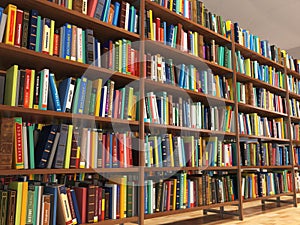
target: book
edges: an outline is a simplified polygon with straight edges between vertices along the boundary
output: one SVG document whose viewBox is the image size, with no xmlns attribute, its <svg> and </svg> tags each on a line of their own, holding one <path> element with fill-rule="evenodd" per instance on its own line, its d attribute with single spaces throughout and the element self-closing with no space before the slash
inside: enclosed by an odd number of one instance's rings
<svg viewBox="0 0 300 225">
<path fill-rule="evenodd" d="M 1 124 L 0 143 L 0 152 L 1 156 L 0 163 L 0 169 L 11 169 L 13 164 L 13 153 L 14 133 L 14 118 L 2 118 L 1 120 Z"/>
<path fill-rule="evenodd" d="M 15 32 L 16 24 L 17 8 L 16 6 L 12 4 L 8 4 L 4 11 L 5 14 L 7 14 L 7 22 L 6 27 L 5 38 L 4 42 L 5 44 L 14 45 L 15 41 Z"/>
</svg>

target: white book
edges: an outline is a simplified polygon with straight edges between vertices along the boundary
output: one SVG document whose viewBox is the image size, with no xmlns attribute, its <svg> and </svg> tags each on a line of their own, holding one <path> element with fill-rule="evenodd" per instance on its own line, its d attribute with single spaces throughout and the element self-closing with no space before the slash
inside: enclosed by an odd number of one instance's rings
<svg viewBox="0 0 300 225">
<path fill-rule="evenodd" d="M 126 7 L 125 22 L 125 30 L 130 30 L 128 29 L 129 27 L 129 15 L 130 5 L 127 1 L 126 3 Z"/>
<path fill-rule="evenodd" d="M 0 24 L 0 42 L 3 42 L 4 33 L 6 25 L 7 16 L 8 15 L 3 13 L 2 16 Z"/>
<path fill-rule="evenodd" d="M 23 140 L 22 144 L 23 144 L 24 162 L 24 169 L 28 169 L 29 167 L 28 149 L 27 136 L 27 128 L 26 123 L 23 123 L 22 130 Z"/>
<path fill-rule="evenodd" d="M 76 56 L 77 54 L 77 61 L 79 62 L 83 62 L 83 50 L 82 35 L 82 28 L 77 27 L 77 52 Z"/>
<path fill-rule="evenodd" d="M 127 151 L 127 145 L 128 143 L 126 141 L 126 133 L 122 134 L 119 134 L 123 136 L 123 144 L 124 148 L 123 146 L 124 152 L 124 167 L 127 168 L 128 166 Z"/>
<path fill-rule="evenodd" d="M 86 15 L 87 15 L 87 4 L 88 0 L 83 0 L 82 5 L 82 13 Z"/>
<path fill-rule="evenodd" d="M 92 162 L 93 164 L 92 168 L 97 168 L 98 166 L 97 167 L 98 156 L 97 158 L 98 154 L 98 134 L 97 129 L 95 130 L 93 130 L 93 139 L 95 148 L 94 151 L 94 162 Z"/>
<path fill-rule="evenodd" d="M 59 139 L 60 136 L 60 132 L 57 132 L 53 143 L 50 155 L 48 161 L 47 168 L 50 169 L 51 169 L 54 157 L 56 152 L 57 146 Z"/>
<path fill-rule="evenodd" d="M 91 135 L 91 131 L 89 128 L 87 132 L 86 147 L 86 167 L 84 168 L 91 168 L 90 155 L 90 151 L 91 147 L 90 145 Z"/>
<path fill-rule="evenodd" d="M 98 67 L 101 67 L 101 44 L 98 40 L 97 45 L 97 50 L 98 54 L 97 57 L 97 61 Z"/>
<path fill-rule="evenodd" d="M 136 13 L 135 18 L 134 31 L 134 33 L 137 33 L 138 31 L 138 16 Z"/>
<path fill-rule="evenodd" d="M 43 186 L 38 186 L 38 201 L 36 202 L 41 203 L 37 205 L 36 217 L 36 221 L 40 221 L 42 216 L 41 213 L 42 215 L 42 204 L 41 204 L 42 202 L 43 188 L 44 190 Z"/>
<path fill-rule="evenodd" d="M 100 113 L 101 116 L 104 117 L 105 117 L 106 100 L 107 96 L 107 90 L 108 92 L 107 87 L 108 86 L 103 86 L 103 93 L 101 97 L 102 97 L 102 102 L 101 100 L 102 108 L 101 106 L 102 111 Z"/>
</svg>

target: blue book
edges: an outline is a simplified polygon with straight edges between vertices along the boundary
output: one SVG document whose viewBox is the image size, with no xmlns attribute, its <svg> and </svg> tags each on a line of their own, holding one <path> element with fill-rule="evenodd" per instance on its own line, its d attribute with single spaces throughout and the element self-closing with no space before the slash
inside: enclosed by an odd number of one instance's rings
<svg viewBox="0 0 300 225">
<path fill-rule="evenodd" d="M 101 67 L 101 65 L 98 65 L 98 53 L 99 55 L 98 50 L 98 41 L 95 37 L 94 39 L 94 52 L 93 57 L 94 55 L 94 61 L 93 59 L 94 66 L 99 67 Z"/>
<path fill-rule="evenodd" d="M 49 90 L 49 94 L 48 95 L 51 100 L 52 100 L 54 108 L 53 110 L 60 112 L 62 111 L 61 107 L 60 100 L 56 84 L 55 79 L 55 77 L 53 73 L 50 73 L 49 80 L 50 86 Z"/>
<path fill-rule="evenodd" d="M 33 50 L 35 50 L 36 43 L 37 25 L 38 11 L 36 10 L 31 10 L 30 13 L 29 25 L 28 36 L 28 49 Z"/>
<path fill-rule="evenodd" d="M 120 9 L 120 4 L 119 2 L 115 2 L 114 5 L 114 13 L 113 18 L 112 25 L 117 26 L 118 24 L 119 15 Z"/>
<path fill-rule="evenodd" d="M 37 168 L 39 168 L 43 169 L 47 167 L 48 160 L 51 153 L 51 151 L 55 136 L 56 136 L 56 132 L 58 131 L 58 125 L 49 125 L 43 127 L 41 132 L 39 136 L 38 142 L 35 151 L 35 164 Z"/>
<path fill-rule="evenodd" d="M 178 82 L 179 87 L 183 88 L 184 86 L 184 79 L 185 75 L 184 70 L 185 72 L 185 64 L 181 64 L 180 67 L 180 72 Z"/>
<path fill-rule="evenodd" d="M 132 7 L 134 6 L 130 6 L 129 9 L 128 24 L 128 28 L 127 26 L 128 31 L 132 32 L 131 31 L 132 16 Z"/>
<path fill-rule="evenodd" d="M 114 134 L 113 133 L 111 133 L 107 135 L 110 135 L 109 152 L 110 156 L 109 157 L 109 164 L 110 164 L 109 168 L 110 168 L 114 167 L 111 165 L 113 165 L 112 160 L 113 155 L 112 150 L 113 152 L 113 138 Z"/>
<path fill-rule="evenodd" d="M 59 91 L 60 102 L 61 104 L 62 112 L 66 112 L 66 107 L 68 95 L 69 90 L 71 83 L 71 78 L 66 78 L 66 79 L 60 82 L 58 91 Z"/>
<path fill-rule="evenodd" d="M 71 55 L 72 36 L 72 26 L 70 24 L 66 23 L 64 26 L 64 40 L 63 40 L 65 43 L 65 54 L 63 58 L 68 59 L 70 59 Z"/>
<path fill-rule="evenodd" d="M 49 194 L 53 195 L 53 202 L 51 202 L 50 219 L 50 225 L 56 225 L 57 211 L 58 195 L 58 188 L 54 186 L 45 186 L 44 188 L 44 192 L 45 194 Z"/>
<path fill-rule="evenodd" d="M 77 224 L 81 224 L 82 223 L 81 218 L 81 217 L 77 201 L 76 196 L 75 190 L 74 189 L 70 189 L 70 191 L 72 199 L 74 209 L 77 221 Z"/>
<path fill-rule="evenodd" d="M 43 35 L 44 25 L 44 24 L 42 19 L 39 21 L 40 25 L 40 33 L 39 42 L 40 40 L 38 52 L 42 52 Z M 50 25 L 50 19 L 49 21 L 49 27 Z"/>
<path fill-rule="evenodd" d="M 4 10 L 1 6 L 0 9 L 0 23 L 2 19 L 2 15 Z"/>
<path fill-rule="evenodd" d="M 174 33 L 174 25 L 170 25 L 169 28 L 168 34 L 167 45 L 172 46 L 172 41 Z"/>
<path fill-rule="evenodd" d="M 77 113 L 82 114 L 83 114 L 84 106 L 86 95 L 87 81 L 88 81 L 86 77 L 82 75 L 81 80 L 79 92 L 78 102 L 77 109 Z"/>
<path fill-rule="evenodd" d="M 100 20 L 103 13 L 105 2 L 105 0 L 98 0 L 98 1 L 95 12 L 94 17 L 95 18 L 99 19 Z"/>
<path fill-rule="evenodd" d="M 110 9 L 111 0 L 106 0 L 104 6 L 103 12 L 102 13 L 101 20 L 104 22 L 108 22 L 109 9 Z"/>
<path fill-rule="evenodd" d="M 164 44 L 167 45 L 167 25 L 166 21 L 164 21 L 162 22 L 163 26 L 164 38 Z"/>
</svg>

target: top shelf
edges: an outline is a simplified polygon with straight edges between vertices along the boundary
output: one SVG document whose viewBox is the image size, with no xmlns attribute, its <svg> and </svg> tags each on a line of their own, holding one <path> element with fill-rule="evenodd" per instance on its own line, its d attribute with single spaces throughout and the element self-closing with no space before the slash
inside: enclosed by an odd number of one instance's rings
<svg viewBox="0 0 300 225">
<path fill-rule="evenodd" d="M 182 24 L 185 30 L 190 30 L 195 31 L 202 35 L 207 39 L 214 40 L 218 43 L 223 45 L 227 45 L 231 47 L 231 41 L 225 37 L 205 27 L 186 18 L 156 3 L 149 0 L 145 0 L 145 5 L 146 9 L 154 11 L 153 12 L 155 17 L 159 17 L 164 20 L 165 20 L 169 23 L 175 24 L 180 23 Z"/>
<path fill-rule="evenodd" d="M 89 28 L 93 30 L 95 35 L 101 42 L 109 40 L 115 40 L 123 38 L 135 41 L 139 40 L 139 35 L 118 27 L 88 16 L 73 10 L 68 9 L 51 2 L 44 0 L 1 0 L 0 6 L 4 7 L 9 4 L 14 4 L 19 8 L 23 10 L 29 10 L 34 9 L 38 10 L 39 14 L 44 17 L 50 18 L 55 20 L 56 27 L 60 27 L 66 23 L 70 23 L 78 26 L 85 29 Z"/>
<path fill-rule="evenodd" d="M 283 71 L 284 70 L 284 66 L 264 56 L 249 49 L 244 46 L 241 45 L 235 42 L 235 47 L 236 51 L 240 51 L 243 56 L 252 59 L 250 60 L 255 60 L 262 64 L 274 67 Z"/>
</svg>

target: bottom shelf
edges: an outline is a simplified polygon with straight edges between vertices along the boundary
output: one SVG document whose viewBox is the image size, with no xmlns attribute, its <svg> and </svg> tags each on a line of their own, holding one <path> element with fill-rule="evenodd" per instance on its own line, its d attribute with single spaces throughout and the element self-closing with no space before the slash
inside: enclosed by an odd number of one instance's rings
<svg viewBox="0 0 300 225">
<path fill-rule="evenodd" d="M 114 220 L 111 219 L 102 221 L 96 223 L 92 223 L 94 225 L 112 225 L 116 224 L 131 223 L 137 223 L 138 221 L 138 217 L 128 217 L 130 218 L 125 218 Z M 86 224 L 81 224 L 84 225 L 90 225 L 91 223 L 84 223 Z"/>
<path fill-rule="evenodd" d="M 292 196 L 295 194 L 292 192 L 288 192 L 286 193 L 282 193 L 274 195 L 260 197 L 256 198 L 248 199 L 244 199 L 243 202 L 244 203 L 255 201 L 260 200 L 266 200 L 272 198 L 280 197 L 285 196 Z"/>
<path fill-rule="evenodd" d="M 171 215 L 183 213 L 190 212 L 194 211 L 207 209 L 211 208 L 215 208 L 224 206 L 237 205 L 239 204 L 239 201 L 231 201 L 229 202 L 219 203 L 207 205 L 190 208 L 184 209 L 175 210 L 162 212 L 152 213 L 154 214 L 149 214 L 145 215 L 145 219 L 149 219 L 158 217 Z"/>
</svg>

